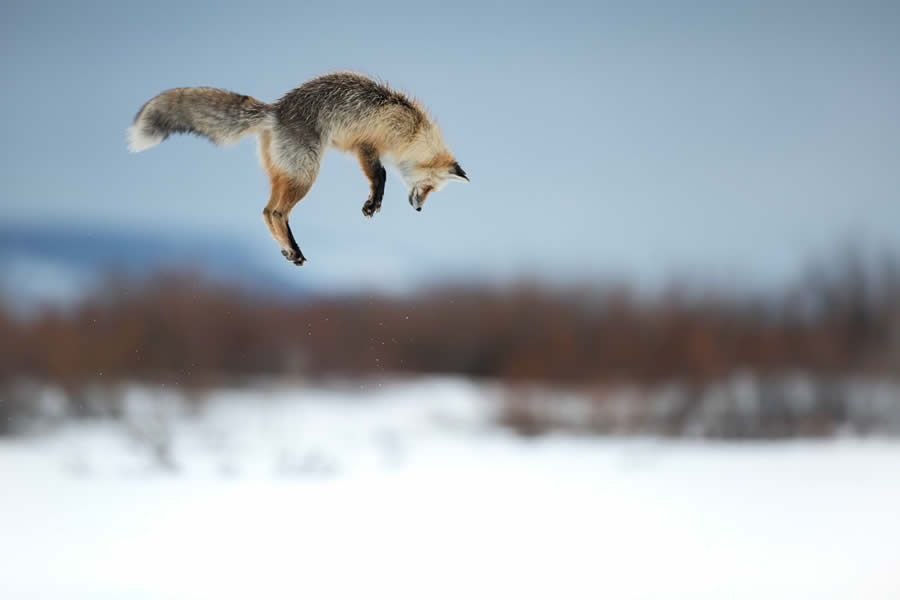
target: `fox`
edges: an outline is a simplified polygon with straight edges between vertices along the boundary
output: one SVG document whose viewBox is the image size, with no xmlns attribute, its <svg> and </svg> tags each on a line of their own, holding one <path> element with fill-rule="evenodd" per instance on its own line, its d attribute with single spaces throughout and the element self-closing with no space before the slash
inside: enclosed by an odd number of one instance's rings
<svg viewBox="0 0 900 600">
<path fill-rule="evenodd" d="M 249 96 L 222 89 L 206 87 L 186 87 L 167 90 L 150 99 L 140 108 L 128 130 L 128 146 L 131 153 L 153 148 L 173 134 L 192 134 L 207 138 L 216 145 L 231 144 L 248 135 L 257 135 L 260 160 L 270 180 L 271 193 L 263 212 L 264 223 L 286 259 L 299 267 L 307 261 L 295 239 L 288 221 L 291 211 L 309 192 L 315 181 L 326 149 L 333 147 L 344 152 L 355 154 L 370 185 L 368 197 L 362 207 L 362 214 L 369 219 L 381 210 L 386 180 L 385 164 L 396 168 L 407 187 L 409 205 L 420 212 L 429 194 L 440 190 L 450 181 L 468 182 L 469 178 L 446 145 L 437 123 L 417 99 L 364 75 L 351 72 L 337 72 L 321 75 L 307 81 L 270 104 Z"/>
</svg>

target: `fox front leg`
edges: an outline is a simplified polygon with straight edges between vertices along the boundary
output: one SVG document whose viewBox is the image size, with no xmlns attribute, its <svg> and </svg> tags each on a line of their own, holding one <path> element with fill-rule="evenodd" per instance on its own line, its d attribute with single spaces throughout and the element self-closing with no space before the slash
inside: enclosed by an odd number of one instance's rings
<svg viewBox="0 0 900 600">
<path fill-rule="evenodd" d="M 367 145 L 363 145 L 358 149 L 357 154 L 361 165 L 364 172 L 370 181 L 370 194 L 362 208 L 363 215 L 367 217 L 372 217 L 375 213 L 380 211 L 383 197 L 386 180 L 386 172 L 380 161 L 377 151 L 374 147 Z"/>
<path fill-rule="evenodd" d="M 371 217 L 381 209 L 386 179 L 386 172 L 383 166 L 379 164 L 375 179 L 373 179 L 372 188 L 369 197 L 363 206 L 362 211 L 365 217 Z"/>
</svg>

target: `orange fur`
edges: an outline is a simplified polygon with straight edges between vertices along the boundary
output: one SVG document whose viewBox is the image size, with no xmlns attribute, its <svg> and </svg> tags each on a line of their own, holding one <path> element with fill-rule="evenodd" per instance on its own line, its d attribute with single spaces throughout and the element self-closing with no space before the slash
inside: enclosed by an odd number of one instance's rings
<svg viewBox="0 0 900 600">
<path fill-rule="evenodd" d="M 299 181 L 290 175 L 279 170 L 275 167 L 271 157 L 271 137 L 268 131 L 263 131 L 260 136 L 260 152 L 262 157 L 263 165 L 269 176 L 271 184 L 271 192 L 269 201 L 263 211 L 264 221 L 274 239 L 284 248 L 289 248 L 297 246 L 288 226 L 288 216 L 293 208 L 308 192 L 311 186 L 309 183 Z"/>
</svg>

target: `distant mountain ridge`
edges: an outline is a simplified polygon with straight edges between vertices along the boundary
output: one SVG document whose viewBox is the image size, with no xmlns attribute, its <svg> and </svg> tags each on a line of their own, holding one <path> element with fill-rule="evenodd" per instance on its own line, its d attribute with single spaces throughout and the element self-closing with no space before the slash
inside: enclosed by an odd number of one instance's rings
<svg viewBox="0 0 900 600">
<path fill-rule="evenodd" d="M 296 273 L 294 269 L 281 274 L 258 259 L 258 255 L 241 243 L 219 237 L 198 237 L 148 231 L 127 231 L 78 227 L 2 224 L 0 228 L 0 294 L 15 304 L 37 301 L 48 302 L 65 302 L 81 295 L 99 278 L 111 272 L 139 278 L 165 270 L 193 270 L 220 281 L 264 293 L 295 294 L 310 291 L 303 278 L 287 276 Z"/>
</svg>

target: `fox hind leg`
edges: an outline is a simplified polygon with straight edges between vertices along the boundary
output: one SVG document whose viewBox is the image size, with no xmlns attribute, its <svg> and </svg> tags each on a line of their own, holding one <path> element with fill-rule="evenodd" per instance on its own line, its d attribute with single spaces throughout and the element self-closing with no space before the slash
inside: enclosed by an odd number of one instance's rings
<svg viewBox="0 0 900 600">
<path fill-rule="evenodd" d="M 287 220 L 292 209 L 306 194 L 311 186 L 310 183 L 301 182 L 277 173 L 272 179 L 272 192 L 269 202 L 263 211 L 264 220 L 272 236 L 279 244 L 286 259 L 297 265 L 301 265 L 307 262 L 295 239 Z"/>
<path fill-rule="evenodd" d="M 272 159 L 272 139 L 268 131 L 261 134 L 260 145 L 262 161 L 270 177 L 271 185 L 271 193 L 269 201 L 263 211 L 264 221 L 272 236 L 281 246 L 282 255 L 288 260 L 296 265 L 302 265 L 307 261 L 293 235 L 288 220 L 291 210 L 308 192 L 316 178 L 319 166 L 318 153 L 312 152 L 307 154 L 309 160 L 303 161 L 289 174 L 276 166 Z"/>
<path fill-rule="evenodd" d="M 357 151 L 357 155 L 362 168 L 364 172 L 370 181 L 370 193 L 369 197 L 362 207 L 362 212 L 364 216 L 371 217 L 381 209 L 382 202 L 386 180 L 386 172 L 380 161 L 377 150 L 372 146 L 364 143 Z"/>
</svg>

